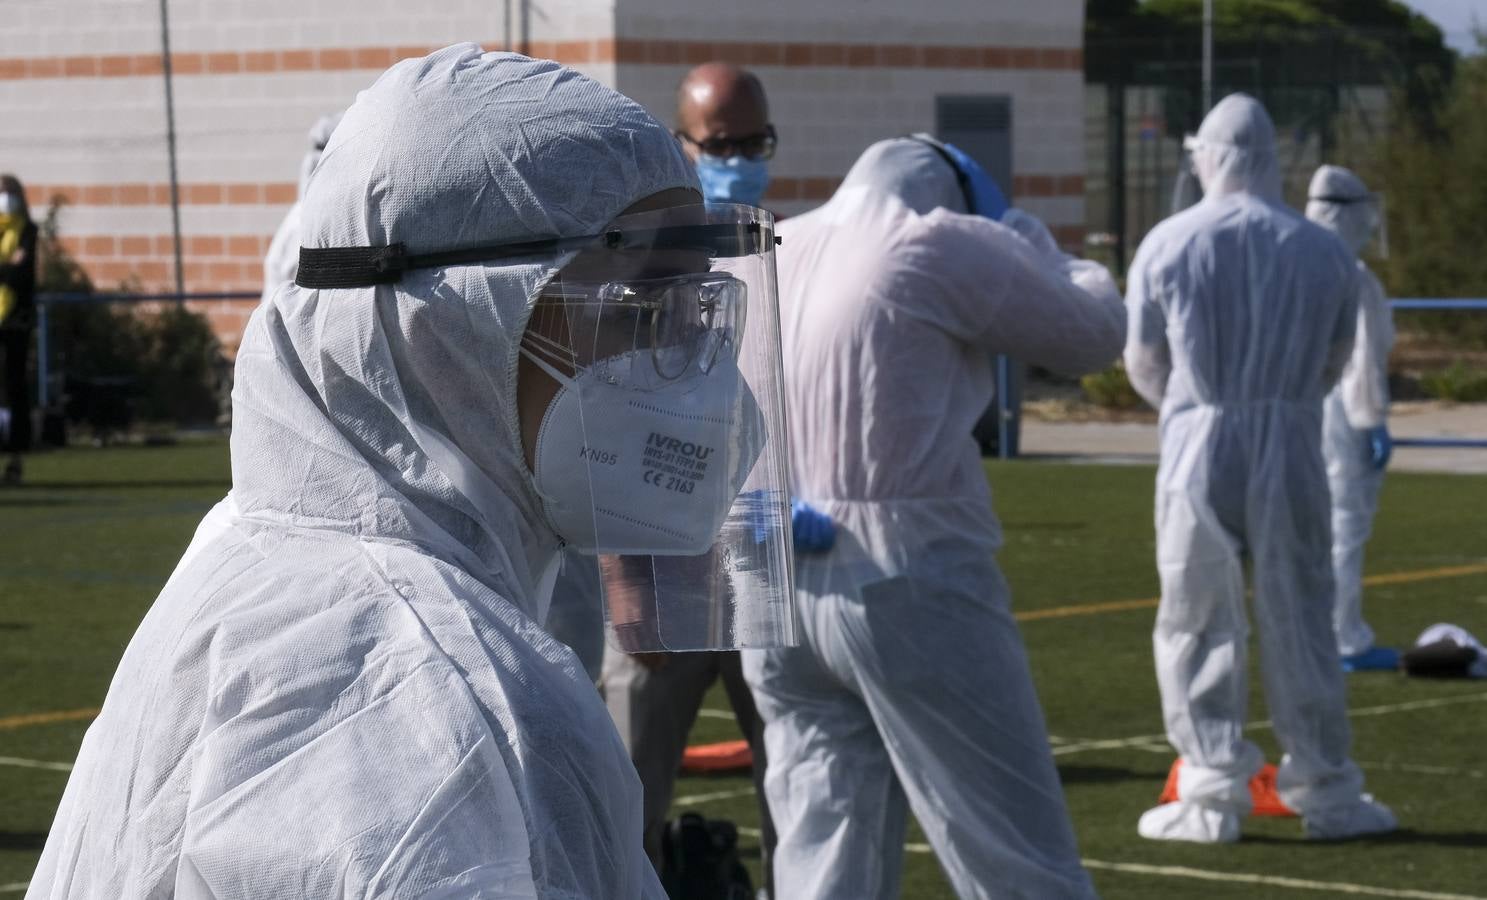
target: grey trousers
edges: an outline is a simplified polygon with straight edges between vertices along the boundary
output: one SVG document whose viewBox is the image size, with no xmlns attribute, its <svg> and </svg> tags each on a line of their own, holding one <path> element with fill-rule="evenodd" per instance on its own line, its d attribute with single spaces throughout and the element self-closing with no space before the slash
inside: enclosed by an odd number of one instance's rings
<svg viewBox="0 0 1487 900">
<path fill-rule="evenodd" d="M 662 832 L 673 796 L 675 780 L 692 726 L 708 689 L 721 677 L 739 726 L 753 753 L 753 777 L 759 804 L 761 828 L 761 860 L 766 887 L 772 889 L 771 858 L 775 844 L 775 834 L 762 783 L 766 765 L 762 722 L 742 673 L 738 652 L 699 652 L 652 655 L 661 662 L 654 670 L 630 655 L 605 646 L 601 687 L 606 704 L 642 781 L 646 849 L 653 862 L 659 864 Z"/>
</svg>

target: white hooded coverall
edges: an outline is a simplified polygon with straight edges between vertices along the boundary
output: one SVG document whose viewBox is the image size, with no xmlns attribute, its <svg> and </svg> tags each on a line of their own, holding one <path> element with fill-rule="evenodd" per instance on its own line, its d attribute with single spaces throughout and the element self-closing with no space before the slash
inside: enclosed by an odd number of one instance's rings
<svg viewBox="0 0 1487 900">
<path fill-rule="evenodd" d="M 1371 463 L 1370 430 L 1386 424 L 1389 404 L 1388 359 L 1395 337 L 1392 318 L 1382 284 L 1359 259 L 1357 335 L 1353 352 L 1339 381 L 1324 403 L 1323 448 L 1331 497 L 1332 553 L 1336 595 L 1332 621 L 1339 651 L 1342 656 L 1359 655 L 1374 645 L 1375 636 L 1362 615 L 1362 576 L 1364 548 L 1370 533 L 1385 472 Z M 1362 181 L 1353 172 L 1338 166 L 1321 166 L 1313 177 L 1308 193 L 1309 198 L 1333 198 L 1352 202 L 1308 199 L 1306 217 L 1339 235 L 1355 254 L 1360 253 L 1378 226 L 1379 210 Z"/>
<path fill-rule="evenodd" d="M 333 291 L 284 286 L 255 311 L 238 358 L 231 446 L 233 491 L 208 517 L 123 656 L 100 715 L 85 738 L 27 898 L 327 898 L 332 897 L 665 898 L 642 848 L 639 782 L 601 701 L 572 653 L 542 631 L 538 582 L 558 548 L 523 459 L 516 405 L 517 347 L 538 291 L 565 258 L 531 258 L 410 271 L 396 284 Z M 355 101 L 328 147 L 304 203 L 304 239 L 311 248 L 406 244 L 410 253 L 593 234 L 633 202 L 670 187 L 697 189 L 696 175 L 668 131 L 632 101 L 560 65 L 462 44 L 395 65 Z"/>
<path fill-rule="evenodd" d="M 264 281 L 262 302 L 267 301 L 284 283 L 293 282 L 297 274 L 302 230 L 301 225 L 302 205 L 310 179 L 343 113 L 319 117 L 308 133 L 308 148 L 301 161 L 296 199 L 272 238 L 264 258 Z"/>
<path fill-rule="evenodd" d="M 999 351 L 1070 374 L 1106 367 L 1120 351 L 1120 297 L 1104 269 L 1062 256 L 1040 222 L 1017 210 L 1006 216 L 1041 248 L 996 221 L 955 212 L 965 208 L 954 174 L 937 152 L 915 140 L 875 143 L 858 161 L 830 203 L 782 224 L 779 269 L 792 473 L 796 496 L 831 516 L 838 528 L 831 552 L 795 558 L 802 646 L 744 654 L 745 670 L 766 725 L 767 795 L 778 833 L 774 869 L 777 899 L 897 897 L 907 808 L 911 806 L 960 897 L 1092 897 L 1079 857 L 1005 582 L 994 560 L 1002 537 L 972 429 L 993 389 L 991 355 Z"/>
<path fill-rule="evenodd" d="M 1126 365 L 1134 388 L 1160 412 L 1161 456 L 1156 489 L 1157 562 L 1163 591 L 1152 640 L 1168 738 L 1183 758 L 1179 794 L 1185 802 L 1141 825 L 1143 835 L 1207 841 L 1234 840 L 1250 802 L 1247 784 L 1264 759 L 1243 734 L 1247 701 L 1244 557 L 1251 559 L 1267 702 L 1284 753 L 1277 783 L 1282 801 L 1306 817 L 1308 832 L 1321 837 L 1348 830 L 1360 797 L 1362 775 L 1348 757 L 1350 737 L 1343 676 L 1331 629 L 1332 582 L 1327 485 L 1321 450 L 1322 401 L 1352 352 L 1359 291 L 1354 257 L 1339 239 L 1282 204 L 1272 125 L 1262 106 L 1245 95 L 1229 96 L 1203 122 L 1193 162 L 1205 191 L 1203 202 L 1158 224 L 1141 244 L 1128 275 Z"/>
</svg>

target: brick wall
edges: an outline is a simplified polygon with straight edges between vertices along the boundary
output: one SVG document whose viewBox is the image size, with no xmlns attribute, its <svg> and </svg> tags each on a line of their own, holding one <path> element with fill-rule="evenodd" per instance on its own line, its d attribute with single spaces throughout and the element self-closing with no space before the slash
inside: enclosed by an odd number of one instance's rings
<svg viewBox="0 0 1487 900">
<path fill-rule="evenodd" d="M 411 6 L 387 0 L 170 0 L 184 276 L 188 291 L 259 290 L 263 250 L 292 200 L 307 129 L 318 116 L 345 107 L 391 63 L 463 39 L 555 58 L 635 97 L 669 122 L 675 85 L 689 64 L 723 56 L 757 68 L 767 85 L 783 139 L 770 204 L 788 214 L 824 201 L 862 147 L 881 137 L 930 128 L 935 93 L 1006 93 L 1014 96 L 1015 193 L 1066 242 L 1076 242 L 1083 219 L 1081 0 L 947 0 L 910 5 L 894 0 L 757 0 L 745 6 L 714 0 L 449 0 Z M 0 169 L 22 177 L 38 216 L 54 195 L 68 199 L 61 226 L 67 241 L 102 289 L 128 281 L 150 289 L 172 286 L 174 263 L 158 6 L 153 0 L 10 0 L 0 21 L 0 107 L 7 111 L 0 139 Z M 210 303 L 207 308 L 227 344 L 234 348 L 252 303 Z"/>
<path fill-rule="evenodd" d="M 297 192 L 295 184 L 308 128 L 319 116 L 345 107 L 390 64 L 463 39 L 488 47 L 525 46 L 535 55 L 560 57 L 600 80 L 613 83 L 611 12 L 605 4 L 582 0 L 446 0 L 415 6 L 383 0 L 171 0 L 170 6 L 184 276 L 187 291 L 259 291 L 263 251 Z M 173 287 L 174 262 L 158 3 L 153 0 L 11 0 L 0 18 L 0 107 L 7 111 L 0 135 L 0 171 L 15 172 L 27 185 L 29 199 L 38 218 L 55 195 L 68 201 L 61 221 L 65 241 L 103 290 L 128 282 L 148 289 Z M 253 303 L 203 303 L 227 346 L 234 348 Z"/>
<path fill-rule="evenodd" d="M 1063 244 L 1077 247 L 1083 241 L 1084 105 L 1082 62 L 1083 0 L 1050 0 L 1034 4 L 1005 0 L 946 0 L 917 4 L 888 0 L 803 4 L 793 0 L 760 0 L 725 10 L 687 0 L 629 0 L 616 5 L 616 33 L 621 47 L 636 45 L 633 62 L 619 67 L 617 88 L 640 101 L 665 122 L 674 120 L 675 87 L 690 65 L 711 58 L 723 58 L 753 68 L 765 84 L 780 139 L 767 205 L 787 215 L 805 211 L 826 199 L 860 152 L 877 139 L 934 128 L 934 97 L 940 94 L 1001 94 L 1013 97 L 1014 200 L 1045 219 Z"/>
</svg>

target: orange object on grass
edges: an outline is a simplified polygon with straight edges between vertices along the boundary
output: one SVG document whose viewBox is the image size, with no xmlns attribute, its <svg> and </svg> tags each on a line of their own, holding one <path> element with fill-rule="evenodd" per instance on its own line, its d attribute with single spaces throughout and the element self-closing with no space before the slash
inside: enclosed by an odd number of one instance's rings
<svg viewBox="0 0 1487 900">
<path fill-rule="evenodd" d="M 713 744 L 692 746 L 685 750 L 681 767 L 684 772 L 695 773 L 715 773 L 751 769 L 753 764 L 751 751 L 746 740 L 737 740 Z"/>
<path fill-rule="evenodd" d="M 1277 768 L 1274 764 L 1266 763 L 1249 783 L 1252 801 L 1251 816 L 1280 817 L 1295 817 L 1297 814 L 1283 803 L 1278 795 L 1276 786 Z M 1178 789 L 1179 771 L 1183 761 L 1179 758 L 1172 765 L 1166 783 L 1159 799 L 1159 803 L 1170 803 L 1180 800 Z"/>
</svg>

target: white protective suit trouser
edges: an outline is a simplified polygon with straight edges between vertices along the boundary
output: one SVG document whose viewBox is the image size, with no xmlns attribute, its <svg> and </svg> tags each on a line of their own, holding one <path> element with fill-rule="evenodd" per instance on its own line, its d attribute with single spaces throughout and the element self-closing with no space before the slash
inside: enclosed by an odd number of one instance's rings
<svg viewBox="0 0 1487 900">
<path fill-rule="evenodd" d="M 1370 535 L 1385 472 L 1371 465 L 1369 440 L 1366 432 L 1355 429 L 1348 423 L 1340 387 L 1330 394 L 1325 404 L 1323 443 L 1331 498 L 1332 556 L 1336 596 L 1333 612 L 1333 625 L 1339 653 L 1345 657 L 1361 653 L 1374 646 L 1375 634 L 1364 619 L 1362 609 L 1364 547 Z"/>
<path fill-rule="evenodd" d="M 1156 667 L 1168 737 L 1184 760 L 1179 791 L 1184 800 L 1245 815 L 1250 807 L 1248 782 L 1264 761 L 1258 748 L 1243 737 L 1248 695 L 1247 638 L 1243 555 L 1251 559 L 1265 693 L 1275 732 L 1285 752 L 1278 775 L 1280 799 L 1303 814 L 1357 802 L 1362 776 L 1348 757 L 1350 729 L 1346 714 L 1345 684 L 1330 626 L 1332 588 L 1325 474 L 1318 441 L 1271 439 L 1272 434 L 1321 434 L 1316 415 L 1307 408 L 1278 402 L 1227 407 L 1199 406 L 1169 417 L 1163 427 L 1156 510 L 1158 566 L 1163 590 L 1154 633 Z"/>
<path fill-rule="evenodd" d="M 898 897 L 907 809 L 913 809 L 959 897 L 1093 897 L 1089 879 L 1082 869 L 1020 635 L 1010 612 L 1007 587 L 992 557 L 938 551 L 905 574 L 885 579 L 872 567 L 840 563 L 852 550 L 841 547 L 825 557 L 797 556 L 797 581 L 802 643 L 798 648 L 744 653 L 746 672 L 764 719 L 770 766 L 765 783 L 780 842 L 775 857 L 776 899 Z M 812 501 L 839 522 L 838 542 L 851 545 L 864 521 L 890 517 L 884 504 Z"/>
</svg>

